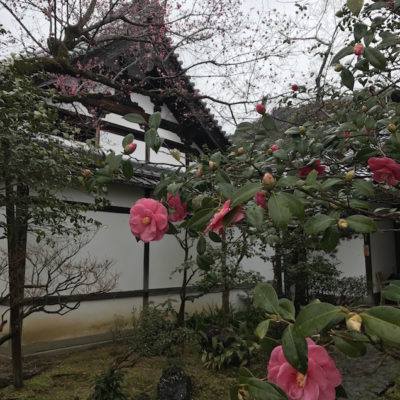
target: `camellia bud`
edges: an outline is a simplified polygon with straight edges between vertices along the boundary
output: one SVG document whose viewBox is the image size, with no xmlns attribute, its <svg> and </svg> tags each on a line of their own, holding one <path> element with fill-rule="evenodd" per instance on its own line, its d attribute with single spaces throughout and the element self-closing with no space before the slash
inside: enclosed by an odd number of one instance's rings
<svg viewBox="0 0 400 400">
<path fill-rule="evenodd" d="M 274 177 L 269 173 L 267 173 L 269 172 L 265 173 L 263 177 L 262 182 L 266 189 L 270 189 L 269 190 L 274 188 L 276 181 Z"/>
<path fill-rule="evenodd" d="M 352 171 L 348 171 L 345 176 L 345 181 L 348 182 L 349 182 L 354 178 L 355 174 L 355 170 L 350 170 Z"/>
<path fill-rule="evenodd" d="M 338 227 L 343 230 L 347 229 L 348 227 L 348 221 L 347 223 L 346 219 L 339 219 L 337 223 Z"/>
<path fill-rule="evenodd" d="M 170 151 L 170 153 L 175 160 L 180 161 L 181 156 L 181 152 L 179 150 L 175 149 L 174 149 Z"/>
<path fill-rule="evenodd" d="M 339 63 L 337 63 L 334 68 L 335 71 L 337 72 L 341 72 L 343 69 L 343 65 Z"/>
<path fill-rule="evenodd" d="M 131 144 L 127 144 L 124 148 L 124 153 L 127 155 L 131 154 L 136 150 L 137 146 L 137 144 L 135 143 L 129 143 Z"/>
<path fill-rule="evenodd" d="M 200 178 L 203 174 L 203 169 L 201 165 L 196 171 L 196 174 L 195 174 L 197 178 Z"/>
<path fill-rule="evenodd" d="M 306 133 L 306 128 L 303 126 L 299 126 L 299 132 L 302 136 L 303 135 Z"/>
<path fill-rule="evenodd" d="M 365 113 L 369 110 L 368 109 L 366 105 L 363 105 L 361 110 L 362 110 L 363 113 Z"/>
<path fill-rule="evenodd" d="M 298 91 L 298 89 L 299 89 L 297 84 L 292 84 L 291 89 L 292 87 L 292 91 Z"/>
<path fill-rule="evenodd" d="M 217 169 L 217 165 L 214 161 L 210 160 L 209 162 L 209 166 L 211 170 L 213 170 Z"/>
<path fill-rule="evenodd" d="M 337 15 L 335 16 L 339 18 L 343 17 L 344 14 L 342 10 L 338 10 L 340 11 L 337 11 L 335 15 Z"/>
<path fill-rule="evenodd" d="M 256 109 L 257 113 L 261 114 L 261 115 L 265 114 L 266 110 L 265 106 L 261 103 L 259 103 L 256 105 Z"/>
<path fill-rule="evenodd" d="M 349 330 L 354 331 L 360 332 L 361 331 L 362 319 L 360 315 L 354 312 L 350 312 L 352 313 L 349 313 L 346 319 L 346 325 Z"/>
<path fill-rule="evenodd" d="M 392 132 L 392 134 L 396 132 L 397 128 L 398 127 L 394 124 L 392 123 L 388 125 L 387 128 L 388 129 L 391 134 Z"/>
<path fill-rule="evenodd" d="M 89 178 L 93 175 L 92 174 L 91 170 L 86 168 L 86 169 L 83 170 L 83 175 L 85 178 Z"/>
<path fill-rule="evenodd" d="M 279 147 L 277 144 L 273 144 L 269 149 L 268 152 L 271 154 L 280 148 Z"/>
<path fill-rule="evenodd" d="M 242 147 L 238 148 L 237 153 L 238 155 L 242 155 L 244 153 L 244 149 L 245 148 Z"/>
<path fill-rule="evenodd" d="M 353 50 L 355 55 L 359 56 L 359 55 L 363 54 L 364 50 L 364 46 L 360 43 L 357 43 L 354 47 L 354 49 Z"/>
</svg>

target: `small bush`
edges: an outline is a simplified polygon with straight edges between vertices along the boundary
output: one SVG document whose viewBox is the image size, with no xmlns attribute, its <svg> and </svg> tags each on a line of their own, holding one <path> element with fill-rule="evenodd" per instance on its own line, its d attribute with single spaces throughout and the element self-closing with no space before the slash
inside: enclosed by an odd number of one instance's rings
<svg viewBox="0 0 400 400">
<path fill-rule="evenodd" d="M 134 319 L 133 328 L 133 340 L 136 351 L 144 355 L 150 356 L 167 355 L 172 355 L 179 353 L 186 340 L 191 336 L 189 329 L 177 327 L 174 320 L 175 312 L 169 302 L 155 306 L 151 304 L 144 308 L 138 317 Z"/>
<path fill-rule="evenodd" d="M 233 327 L 222 329 L 216 326 L 210 326 L 204 331 L 199 332 L 200 338 L 199 342 L 202 350 L 202 361 L 205 367 L 217 370 L 231 366 L 243 366 L 247 364 L 259 349 L 259 345 L 252 339 L 252 335 L 248 330 L 245 322 L 242 322 L 239 329 Z"/>
<path fill-rule="evenodd" d="M 123 375 L 120 371 L 116 371 L 110 368 L 108 371 L 95 377 L 94 388 L 94 392 L 89 398 L 89 400 L 128 400 L 127 396 L 123 392 L 121 386 L 123 379 Z"/>
</svg>

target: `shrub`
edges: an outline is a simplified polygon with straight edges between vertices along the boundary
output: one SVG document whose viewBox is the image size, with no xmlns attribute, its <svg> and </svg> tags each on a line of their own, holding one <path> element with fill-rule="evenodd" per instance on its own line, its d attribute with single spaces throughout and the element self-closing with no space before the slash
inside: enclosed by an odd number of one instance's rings
<svg viewBox="0 0 400 400">
<path fill-rule="evenodd" d="M 144 355 L 150 356 L 165 355 L 172 355 L 178 352 L 190 335 L 189 329 L 177 327 L 174 321 L 174 316 L 175 312 L 172 307 L 171 303 L 168 301 L 159 305 L 150 304 L 141 311 L 139 317 L 134 318 L 133 327 L 133 333 L 134 347 L 136 351 Z"/>
<path fill-rule="evenodd" d="M 89 400 L 128 400 L 127 396 L 123 392 L 121 386 L 123 379 L 123 375 L 120 371 L 116 371 L 110 368 L 108 371 L 95 377 L 94 386 L 94 390 L 93 394 L 89 398 Z"/>
</svg>

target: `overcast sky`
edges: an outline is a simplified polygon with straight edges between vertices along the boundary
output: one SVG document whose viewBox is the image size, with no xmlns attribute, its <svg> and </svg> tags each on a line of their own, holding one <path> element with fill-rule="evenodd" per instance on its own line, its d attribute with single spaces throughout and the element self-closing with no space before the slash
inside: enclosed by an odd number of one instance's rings
<svg viewBox="0 0 400 400">
<path fill-rule="evenodd" d="M 299 0 L 300 5 L 310 4 L 308 12 L 299 13 L 294 5 L 296 1 L 290 0 L 243 0 L 243 11 L 255 16 L 258 11 L 265 11 L 276 9 L 283 14 L 289 15 L 298 23 L 306 26 L 315 27 L 318 23 L 320 27 L 318 35 L 323 38 L 329 38 L 335 23 L 334 12 L 344 4 L 345 0 L 329 0 L 327 9 L 322 19 L 320 19 L 325 1 L 319 0 Z M 302 41 L 291 48 L 293 55 L 282 62 L 278 59 L 270 62 L 268 68 L 276 73 L 276 77 L 266 83 L 265 91 L 269 94 L 283 93 L 289 89 L 291 83 L 308 86 L 314 84 L 315 74 L 320 60 L 315 57 L 312 52 L 307 53 L 307 47 L 312 42 Z M 204 93 L 221 96 L 221 89 L 209 79 L 193 78 L 195 85 L 200 89 L 200 93 Z M 15 36 L 19 36 L 20 28 L 10 16 L 8 12 L 0 7 L 0 23 Z M 40 32 L 45 38 L 47 31 L 46 22 L 34 15 L 28 15 L 27 23 L 35 36 Z M 224 113 L 223 107 L 213 104 L 213 110 L 227 131 L 232 132 L 234 127 L 221 117 Z M 0 52 L 3 56 L 12 52 L 17 53 L 23 48 L 17 44 L 12 46 L 3 46 Z M 235 111 L 239 117 L 252 118 L 251 112 L 242 108 Z M 310 29 L 310 33 L 303 30 L 302 35 L 315 35 L 315 31 Z M 185 55 L 181 53 L 181 58 L 185 61 Z"/>
</svg>

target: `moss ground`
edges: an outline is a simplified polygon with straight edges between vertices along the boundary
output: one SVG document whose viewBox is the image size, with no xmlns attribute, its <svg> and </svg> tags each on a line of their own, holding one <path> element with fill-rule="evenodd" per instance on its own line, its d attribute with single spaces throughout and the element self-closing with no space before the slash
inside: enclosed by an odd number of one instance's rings
<svg viewBox="0 0 400 400">
<path fill-rule="evenodd" d="M 118 343 L 69 354 L 64 354 L 56 356 L 43 356 L 27 361 L 28 368 L 45 368 L 42 372 L 30 379 L 25 380 L 24 388 L 16 391 L 11 385 L 0 390 L 0 400 L 86 400 L 91 392 L 94 376 L 104 371 L 116 357 L 125 354 L 129 345 Z M 229 388 L 237 382 L 238 370 L 234 368 L 219 372 L 211 371 L 204 368 L 201 363 L 197 348 L 193 346 L 187 346 L 182 358 L 186 371 L 191 377 L 193 385 L 193 400 L 215 400 L 224 399 Z M 147 393 L 151 399 L 155 399 L 157 383 L 161 375 L 162 369 L 166 362 L 166 357 L 142 358 L 134 367 L 124 369 L 124 390 L 131 400 L 139 400 L 143 393 Z M 252 370 L 262 375 L 265 363 L 259 360 L 252 366 Z M 3 369 L 7 366 L 3 365 Z"/>
</svg>

